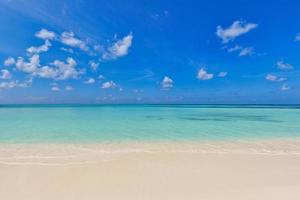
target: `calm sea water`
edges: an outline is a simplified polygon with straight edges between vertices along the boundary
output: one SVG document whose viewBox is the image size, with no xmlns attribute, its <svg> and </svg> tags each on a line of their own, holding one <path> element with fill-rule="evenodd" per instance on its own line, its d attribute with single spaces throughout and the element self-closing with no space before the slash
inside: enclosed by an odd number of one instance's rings
<svg viewBox="0 0 300 200">
<path fill-rule="evenodd" d="M 79 106 L 52 106 L 0 106 L 0 142 L 25 143 L 55 143 L 102 142 L 141 141 L 184 141 L 211 140 L 277 138 L 287 138 L 300 137 L 300 107 L 286 106 L 218 106 L 184 105 L 157 106 L 143 105 Z"/>
</svg>

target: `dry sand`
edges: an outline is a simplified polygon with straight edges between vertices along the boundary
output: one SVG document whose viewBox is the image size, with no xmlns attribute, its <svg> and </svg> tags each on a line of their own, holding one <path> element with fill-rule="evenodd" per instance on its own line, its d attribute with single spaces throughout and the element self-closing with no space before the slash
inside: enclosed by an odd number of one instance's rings
<svg viewBox="0 0 300 200">
<path fill-rule="evenodd" d="M 92 144 L 88 145 L 52 144 L 0 145 L 0 200 L 80 200 L 85 199 L 92 200 L 96 199 L 113 200 L 117 199 L 140 200 L 178 200 L 197 200 L 201 199 L 208 200 L 285 200 L 300 200 L 300 141 L 289 140 L 291 141 L 255 142 L 242 142 L 226 143 L 222 142 L 206 143 L 169 143 L 153 144 L 149 143 L 123 144 Z"/>
</svg>

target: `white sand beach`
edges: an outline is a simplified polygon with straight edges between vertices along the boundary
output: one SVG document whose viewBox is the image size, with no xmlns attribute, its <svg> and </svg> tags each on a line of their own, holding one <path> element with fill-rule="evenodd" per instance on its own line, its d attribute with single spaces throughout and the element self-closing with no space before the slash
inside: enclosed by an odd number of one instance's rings
<svg viewBox="0 0 300 200">
<path fill-rule="evenodd" d="M 202 199 L 209 200 L 264 200 L 268 199 L 277 200 L 300 200 L 300 142 L 296 140 L 273 141 L 188 143 L 147 143 L 93 144 L 2 144 L 0 148 L 0 198 L 7 200 L 51 200 L 55 199 L 64 200 L 100 199 L 111 200 L 123 199 L 134 200 L 166 199 L 179 200 L 183 199 L 196 200 Z"/>
</svg>

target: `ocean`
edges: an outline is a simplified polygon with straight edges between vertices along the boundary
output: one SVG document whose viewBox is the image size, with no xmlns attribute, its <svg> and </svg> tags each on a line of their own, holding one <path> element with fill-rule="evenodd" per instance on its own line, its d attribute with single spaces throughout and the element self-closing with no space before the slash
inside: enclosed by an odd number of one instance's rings
<svg viewBox="0 0 300 200">
<path fill-rule="evenodd" d="M 267 106 L 249 105 L 2 105 L 0 108 L 0 143 L 90 143 L 113 142 L 140 141 L 200 141 L 223 140 L 256 139 L 300 138 L 300 106 L 278 106 L 271 105 Z"/>
</svg>

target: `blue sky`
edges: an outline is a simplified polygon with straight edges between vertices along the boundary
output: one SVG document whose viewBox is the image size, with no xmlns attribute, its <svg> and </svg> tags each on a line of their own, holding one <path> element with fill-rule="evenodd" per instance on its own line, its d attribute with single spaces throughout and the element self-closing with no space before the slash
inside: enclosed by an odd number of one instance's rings
<svg viewBox="0 0 300 200">
<path fill-rule="evenodd" d="M 115 0 L 106 1 L 80 0 L 0 0 L 0 103 L 175 103 L 289 103 L 300 103 L 300 23 L 299 2 L 295 1 L 220 1 L 213 0 L 207 1 L 155 1 L 131 0 L 127 1 Z"/>
</svg>

